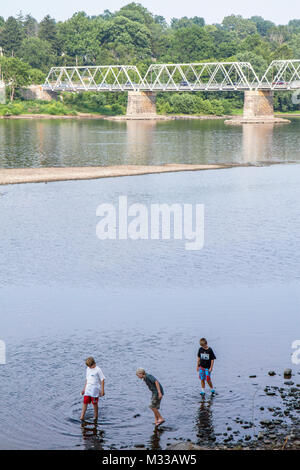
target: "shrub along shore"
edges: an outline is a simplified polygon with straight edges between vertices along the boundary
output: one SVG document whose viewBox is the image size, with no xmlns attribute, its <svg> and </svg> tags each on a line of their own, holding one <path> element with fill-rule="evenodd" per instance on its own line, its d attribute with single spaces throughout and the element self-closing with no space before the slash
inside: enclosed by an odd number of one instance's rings
<svg viewBox="0 0 300 470">
<path fill-rule="evenodd" d="M 124 116 L 126 113 L 126 96 L 121 98 L 114 96 L 110 97 L 104 96 L 100 93 L 95 93 L 88 92 L 81 94 L 63 93 L 62 99 L 57 101 L 29 100 L 24 100 L 20 99 L 6 104 L 0 104 L 0 118 L 26 117 L 39 118 L 43 116 L 56 117 L 71 117 L 86 118 L 88 117 L 97 118 L 113 116 Z M 157 103 L 157 114 L 163 116 L 174 118 L 175 116 L 200 118 L 204 116 L 212 118 L 217 118 L 226 117 L 234 115 L 241 115 L 243 111 L 241 107 L 235 106 L 239 104 L 238 100 L 222 99 L 205 99 L 198 95 L 186 94 L 177 93 L 167 97 L 162 97 L 158 96 Z M 300 115 L 300 111 L 292 113 L 287 111 L 286 113 L 282 112 L 280 114 L 285 114 Z"/>
</svg>

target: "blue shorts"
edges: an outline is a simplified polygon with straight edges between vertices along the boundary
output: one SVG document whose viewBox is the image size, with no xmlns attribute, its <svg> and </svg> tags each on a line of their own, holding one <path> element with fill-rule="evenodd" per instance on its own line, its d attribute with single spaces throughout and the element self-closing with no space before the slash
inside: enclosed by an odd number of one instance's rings
<svg viewBox="0 0 300 470">
<path fill-rule="evenodd" d="M 209 369 L 205 369 L 201 367 L 199 369 L 199 376 L 200 380 L 206 381 L 205 380 L 209 381 L 211 380 L 210 376 L 210 372 Z"/>
</svg>

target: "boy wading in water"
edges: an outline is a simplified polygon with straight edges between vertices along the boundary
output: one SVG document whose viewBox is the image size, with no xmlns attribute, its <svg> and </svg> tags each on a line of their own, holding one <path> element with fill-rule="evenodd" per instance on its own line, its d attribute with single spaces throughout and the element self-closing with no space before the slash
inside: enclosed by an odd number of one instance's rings
<svg viewBox="0 0 300 470">
<path fill-rule="evenodd" d="M 212 349 L 208 346 L 206 338 L 200 338 L 200 347 L 198 353 L 197 366 L 197 370 L 199 373 L 199 377 L 201 381 L 201 395 L 204 396 L 205 392 L 205 380 L 206 380 L 211 390 L 211 394 L 215 393 L 211 379 L 211 374 L 213 369 L 214 361 L 216 357 Z"/>
<path fill-rule="evenodd" d="M 165 422 L 165 420 L 158 411 L 160 407 L 161 400 L 164 394 L 163 387 L 155 377 L 145 372 L 144 368 L 138 368 L 136 372 L 137 377 L 138 377 L 144 381 L 152 393 L 152 397 L 151 401 L 150 408 L 153 412 L 155 417 L 155 426 L 158 426 Z"/>
<path fill-rule="evenodd" d="M 97 420 L 98 418 L 98 404 L 99 396 L 104 396 L 104 384 L 105 378 L 103 373 L 101 369 L 97 366 L 93 356 L 86 359 L 87 370 L 86 371 L 86 382 L 83 390 L 81 393 L 84 397 L 83 406 L 80 420 L 84 420 L 88 404 L 92 402 L 94 409 L 94 419 Z"/>
</svg>

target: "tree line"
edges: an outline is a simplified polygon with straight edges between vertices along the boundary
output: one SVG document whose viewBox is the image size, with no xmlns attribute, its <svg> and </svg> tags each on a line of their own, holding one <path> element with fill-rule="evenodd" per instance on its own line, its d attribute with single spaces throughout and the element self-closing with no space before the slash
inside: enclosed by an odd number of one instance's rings
<svg viewBox="0 0 300 470">
<path fill-rule="evenodd" d="M 89 16 L 81 10 L 65 21 L 57 21 L 48 14 L 39 22 L 29 14 L 24 16 L 21 12 L 15 17 L 4 18 L 0 16 L 0 61 L 2 72 L 14 66 L 20 73 L 15 72 L 15 76 L 20 76 L 27 69 L 26 82 L 41 82 L 51 66 L 74 65 L 87 65 L 130 64 L 137 65 L 143 73 L 151 63 L 179 63 L 209 61 L 249 61 L 260 76 L 273 59 L 300 59 L 300 19 L 292 19 L 285 25 L 277 25 L 259 16 L 244 18 L 239 15 L 226 16 L 220 24 L 206 24 L 204 18 L 196 16 L 192 18 L 173 18 L 169 25 L 164 17 L 153 14 L 140 4 L 130 3 L 115 12 L 105 11 L 101 15 Z M 202 99 L 215 99 L 216 95 L 199 94 Z M 280 106 L 287 107 L 290 100 L 277 100 Z M 173 101 L 167 96 L 163 101 L 171 108 Z M 175 99 L 177 109 L 179 101 Z"/>
</svg>

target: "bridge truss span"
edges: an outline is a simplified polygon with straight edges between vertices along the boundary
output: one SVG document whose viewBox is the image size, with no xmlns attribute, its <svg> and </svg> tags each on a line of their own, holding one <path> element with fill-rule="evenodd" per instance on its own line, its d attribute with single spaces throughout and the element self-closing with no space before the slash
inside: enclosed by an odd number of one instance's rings
<svg viewBox="0 0 300 470">
<path fill-rule="evenodd" d="M 249 62 L 208 62 L 204 63 L 176 64 L 152 64 L 149 68 L 143 80 L 142 88 L 152 91 L 228 91 L 237 90 L 254 89 L 258 86 L 259 80 L 254 70 Z"/>
<path fill-rule="evenodd" d="M 75 92 L 90 91 L 114 92 L 134 91 L 157 92 L 180 91 L 220 91 L 275 90 L 287 90 L 300 89 L 300 60 L 274 60 L 268 67 L 260 80 L 250 62 L 210 62 L 167 64 L 151 64 L 143 78 L 136 66 L 132 65 L 73 66 L 52 67 L 43 86 L 44 90 L 54 91 L 71 91 Z"/>
<path fill-rule="evenodd" d="M 139 71 L 136 66 L 130 65 L 109 65 L 105 66 L 96 66 L 52 67 L 42 88 L 54 91 L 121 91 L 136 90 L 140 88 L 142 82 L 142 78 Z"/>
<path fill-rule="evenodd" d="M 273 60 L 262 77 L 259 84 L 259 89 L 282 90 L 291 90 L 300 89 L 300 60 Z"/>
</svg>

